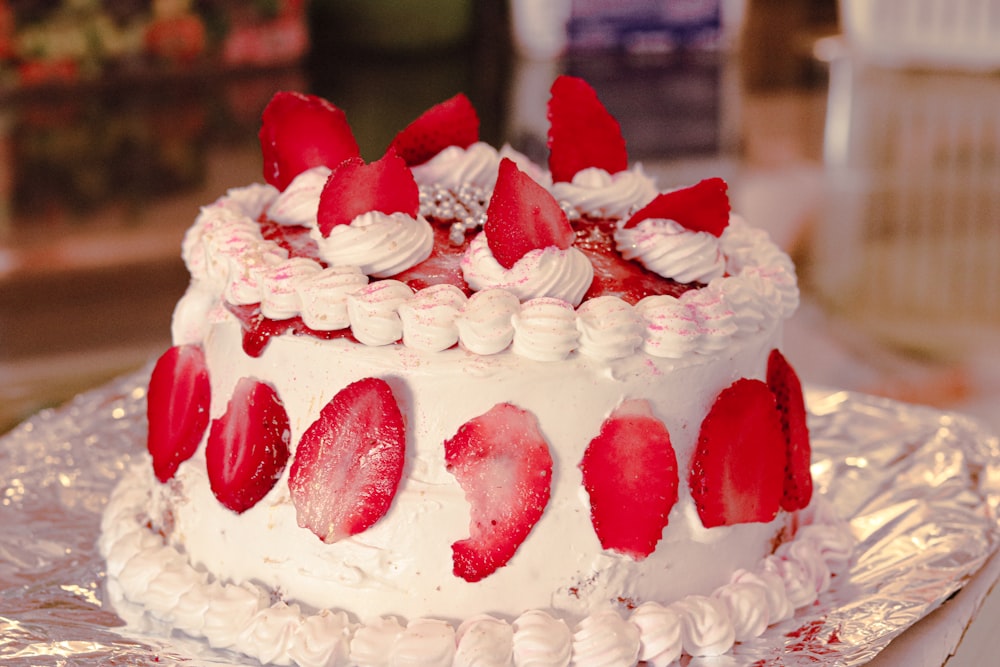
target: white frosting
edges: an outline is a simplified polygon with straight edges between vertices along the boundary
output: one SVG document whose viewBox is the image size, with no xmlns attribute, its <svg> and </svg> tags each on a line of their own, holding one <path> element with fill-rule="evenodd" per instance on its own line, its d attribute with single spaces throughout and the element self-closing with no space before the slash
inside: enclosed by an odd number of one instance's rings
<svg viewBox="0 0 1000 667">
<path fill-rule="evenodd" d="M 628 216 L 636 208 L 644 206 L 655 198 L 658 193 L 654 181 L 642 171 L 641 165 L 636 164 L 631 169 L 612 174 L 602 169 L 593 167 L 580 170 L 570 182 L 553 183 L 551 190 L 553 195 L 558 201 L 566 202 L 584 214 L 597 218 L 622 218 Z"/>
<path fill-rule="evenodd" d="M 392 280 L 385 280 L 369 284 L 349 295 L 347 301 L 347 309 L 352 331 L 357 339 L 365 345 L 374 346 L 387 345 L 401 339 L 403 334 L 403 325 L 399 313 L 399 308 L 412 298 L 413 292 L 405 283 Z"/>
<path fill-rule="evenodd" d="M 506 289 L 522 300 L 540 297 L 554 297 L 570 303 L 575 306 L 579 304 L 593 280 L 593 266 L 584 254 L 572 246 L 564 250 L 553 246 L 529 251 L 508 270 L 495 259 L 486 239 L 485 232 L 481 232 L 472 239 L 461 263 L 463 277 L 471 288 L 478 291 L 490 288 Z"/>
<path fill-rule="evenodd" d="M 463 347 L 473 353 L 484 355 L 496 354 L 507 348 L 513 340 L 514 335 L 513 316 L 520 310 L 520 301 L 515 295 L 506 290 L 496 288 L 479 291 L 473 294 L 466 304 L 464 309 L 456 318 L 459 335 Z"/>
<path fill-rule="evenodd" d="M 350 224 L 335 225 L 325 237 L 315 226 L 309 234 L 316 241 L 321 259 L 335 266 L 359 266 L 365 274 L 374 277 L 387 277 L 395 275 L 418 264 L 430 256 L 433 246 L 433 230 L 428 222 L 421 216 L 414 218 L 404 213 L 387 214 L 373 211 L 355 217 Z"/>
<path fill-rule="evenodd" d="M 682 616 L 678 611 L 655 602 L 647 602 L 634 609 L 630 621 L 640 629 L 641 640 L 639 658 L 651 667 L 665 667 L 680 657 L 682 650 Z"/>
<path fill-rule="evenodd" d="M 706 283 L 723 275 L 726 269 L 726 259 L 721 251 L 719 238 L 708 232 L 692 232 L 673 220 L 657 219 L 645 219 L 633 228 L 617 227 L 614 234 L 617 249 L 625 259 L 638 261 L 648 269 L 664 277 L 683 283 L 699 282 Z"/>
<path fill-rule="evenodd" d="M 571 631 L 563 620 L 554 618 L 545 612 L 538 610 L 529 610 L 518 617 L 513 624 L 513 653 L 514 663 L 520 667 L 564 667 L 569 664 L 573 653 L 573 636 Z"/>
<path fill-rule="evenodd" d="M 587 300 L 577 311 L 577 327 L 580 335 L 579 342 L 579 351 L 583 354 L 600 359 L 614 359 L 623 358 L 635 352 L 642 343 L 643 322 L 637 312 L 626 302 L 619 298 L 611 296 L 602 296 Z"/>
<path fill-rule="evenodd" d="M 457 631 L 457 648 L 454 663 L 455 667 L 505 667 L 512 664 L 513 656 L 513 630 L 510 624 L 505 621 L 484 615 L 469 619 L 460 624 Z"/>
</svg>

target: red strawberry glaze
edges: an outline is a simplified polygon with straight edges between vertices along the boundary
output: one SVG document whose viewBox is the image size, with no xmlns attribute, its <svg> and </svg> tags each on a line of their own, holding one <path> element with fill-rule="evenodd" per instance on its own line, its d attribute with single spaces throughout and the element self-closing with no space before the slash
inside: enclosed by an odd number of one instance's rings
<svg viewBox="0 0 1000 667">
<path fill-rule="evenodd" d="M 434 233 L 434 245 L 430 256 L 422 262 L 392 277 L 394 279 L 405 283 L 416 291 L 436 284 L 450 284 L 459 288 L 469 296 L 472 292 L 464 278 L 460 267 L 461 261 L 466 245 L 455 245 L 449 239 L 448 227 L 431 220 Z"/>
<path fill-rule="evenodd" d="M 304 257 L 325 265 L 319 254 L 318 245 L 310 235 L 310 228 L 296 225 L 283 225 L 268 219 L 264 214 L 259 221 L 261 233 L 264 239 L 275 243 L 288 252 L 290 257 Z"/>
<path fill-rule="evenodd" d="M 260 309 L 260 304 L 238 305 L 226 303 L 226 309 L 239 320 L 243 334 L 242 345 L 244 352 L 251 357 L 260 357 L 272 337 L 288 333 L 295 335 L 306 335 L 325 340 L 331 340 L 341 338 L 357 342 L 350 330 L 319 331 L 306 326 L 299 316 L 283 320 L 274 320 L 263 316 Z"/>
</svg>

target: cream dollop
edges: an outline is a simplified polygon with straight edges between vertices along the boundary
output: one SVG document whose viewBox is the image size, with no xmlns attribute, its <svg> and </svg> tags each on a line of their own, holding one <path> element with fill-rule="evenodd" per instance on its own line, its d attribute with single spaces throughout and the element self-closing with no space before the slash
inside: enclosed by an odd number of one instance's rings
<svg viewBox="0 0 1000 667">
<path fill-rule="evenodd" d="M 578 625 L 573 637 L 573 664 L 588 667 L 608 667 L 620 665 L 634 665 L 638 657 L 640 644 L 638 627 L 630 623 L 613 610 L 607 609 L 594 613 L 584 618 Z"/>
<path fill-rule="evenodd" d="M 476 354 L 485 355 L 495 354 L 505 349 L 511 344 L 514 335 L 513 316 L 520 310 L 520 301 L 515 295 L 504 289 L 494 288 L 476 292 L 470 297 L 463 310 L 456 319 L 460 341 L 463 347 Z"/>
<path fill-rule="evenodd" d="M 429 667 L 451 667 L 455 658 L 456 648 L 455 630 L 448 622 L 432 619 L 416 619 L 410 621 L 402 634 L 398 636 L 392 647 L 389 665 L 419 665 Z"/>
<path fill-rule="evenodd" d="M 347 297 L 347 308 L 353 334 L 363 344 L 375 346 L 386 345 L 400 340 L 403 334 L 402 323 L 398 313 L 398 308 L 412 297 L 413 291 L 404 283 L 392 280 L 383 280 L 368 284 Z"/>
<path fill-rule="evenodd" d="M 673 220 L 659 219 L 645 219 L 633 228 L 618 227 L 614 234 L 617 249 L 625 259 L 637 261 L 650 270 L 665 278 L 684 283 L 700 282 L 705 283 L 724 274 L 726 269 L 726 259 L 721 250 L 719 238 L 708 232 L 698 232 L 689 230 Z"/>
<path fill-rule="evenodd" d="M 651 667 L 665 667 L 679 658 L 682 651 L 682 616 L 675 610 L 654 602 L 646 602 L 636 608 L 630 618 L 631 622 L 640 628 L 641 637 L 639 658 Z"/>
<path fill-rule="evenodd" d="M 370 619 L 357 629 L 350 644 L 350 664 L 363 665 L 388 665 L 393 647 L 403 634 L 405 629 L 395 617 L 384 617 L 382 618 Z"/>
<path fill-rule="evenodd" d="M 265 270 L 262 275 L 260 307 L 263 316 L 276 320 L 288 319 L 297 315 L 304 309 L 299 288 L 301 282 L 319 273 L 322 268 L 310 258 L 294 257 L 285 260 Z"/>
<path fill-rule="evenodd" d="M 593 280 L 593 266 L 583 253 L 572 247 L 563 250 L 554 246 L 529 251 L 509 269 L 502 266 L 494 257 L 489 247 L 485 232 L 481 232 L 473 238 L 461 262 L 462 275 L 473 290 L 501 288 L 513 292 L 521 301 L 539 297 L 554 297 L 568 302 L 575 306 L 579 304 Z"/>
<path fill-rule="evenodd" d="M 579 351 L 584 355 L 607 360 L 627 357 L 642 345 L 643 322 L 632 306 L 620 298 L 612 296 L 602 296 L 585 301 L 577 310 L 577 326 L 579 333 Z"/>
<path fill-rule="evenodd" d="M 456 319 L 467 301 L 466 295 L 457 287 L 449 284 L 441 284 L 425 288 L 416 293 L 413 298 L 402 303 L 399 307 L 398 312 L 402 326 L 402 340 L 407 347 L 418 350 L 429 351 L 441 351 L 458 343 L 459 333 Z"/>
<path fill-rule="evenodd" d="M 282 225 L 314 227 L 316 222 L 319 199 L 323 189 L 331 172 L 330 168 L 321 165 L 304 171 L 297 175 L 267 208 L 267 215 L 269 219 Z"/>
<path fill-rule="evenodd" d="M 654 180 L 645 174 L 641 166 L 637 164 L 630 169 L 612 174 L 602 169 L 593 167 L 581 170 L 573 178 L 571 182 L 559 182 L 553 184 L 551 190 L 554 197 L 559 201 L 568 203 L 583 214 L 594 218 L 622 218 L 628 216 L 634 208 L 643 206 L 651 201 L 658 194 Z"/>
<path fill-rule="evenodd" d="M 433 230 L 428 222 L 421 216 L 415 218 L 403 213 L 386 214 L 374 211 L 355 217 L 350 224 L 335 225 L 326 237 L 315 226 L 309 234 L 317 244 L 320 257 L 332 266 L 359 266 L 366 275 L 382 278 L 395 275 L 418 264 L 430 256 L 433 246 Z"/>
<path fill-rule="evenodd" d="M 297 286 L 302 319 L 306 326 L 317 331 L 332 331 L 346 328 L 351 325 L 348 310 L 348 297 L 368 285 L 369 279 L 358 267 L 350 266 L 328 267 L 301 279 Z"/>
<path fill-rule="evenodd" d="M 554 618 L 545 612 L 538 610 L 530 610 L 517 618 L 512 625 L 513 629 L 513 655 L 515 664 L 519 667 L 564 667 L 570 663 L 573 651 L 573 634 L 563 620 Z"/>
<path fill-rule="evenodd" d="M 488 616 L 478 616 L 467 620 L 460 624 L 456 633 L 457 647 L 454 663 L 456 667 L 505 667 L 512 664 L 513 652 L 513 631 L 511 625 L 504 621 Z"/>
<path fill-rule="evenodd" d="M 735 640 L 735 630 L 729 618 L 725 604 L 717 598 L 692 595 L 670 605 L 682 615 L 682 641 L 684 651 L 693 656 L 715 656 L 724 654 L 731 648 Z"/>
<path fill-rule="evenodd" d="M 770 611 L 768 601 L 768 591 L 762 584 L 746 581 L 739 583 L 731 583 L 721 588 L 713 594 L 724 603 L 734 630 L 735 642 L 744 641 L 760 636 L 770 623 Z"/>
<path fill-rule="evenodd" d="M 576 328 L 574 311 L 569 303 L 556 298 L 542 297 L 523 302 L 520 312 L 511 319 L 515 331 L 512 348 L 516 354 L 538 361 L 555 361 L 566 358 L 576 347 L 579 334 Z"/>
</svg>

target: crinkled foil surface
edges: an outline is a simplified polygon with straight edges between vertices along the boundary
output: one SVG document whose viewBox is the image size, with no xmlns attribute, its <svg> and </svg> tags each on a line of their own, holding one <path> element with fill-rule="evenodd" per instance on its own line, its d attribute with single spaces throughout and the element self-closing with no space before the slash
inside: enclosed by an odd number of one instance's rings
<svg viewBox="0 0 1000 667">
<path fill-rule="evenodd" d="M 858 541 L 851 570 L 836 578 L 831 589 L 815 604 L 751 642 L 735 646 L 732 656 L 689 662 L 729 667 L 748 665 L 865 664 L 901 633 L 945 601 L 978 571 L 1000 543 L 997 507 L 1000 500 L 1000 442 L 980 424 L 961 416 L 851 393 L 812 389 L 808 390 L 816 485 L 850 521 Z M 144 665 L 149 664 L 222 665 L 245 664 L 237 655 L 213 651 L 196 640 L 172 634 L 131 611 L 113 609 L 104 588 L 105 572 L 96 545 L 101 511 L 111 490 L 130 459 L 144 450 L 146 369 L 80 396 L 61 409 L 42 412 L 0 439 L 0 663 L 7 665 Z"/>
</svg>

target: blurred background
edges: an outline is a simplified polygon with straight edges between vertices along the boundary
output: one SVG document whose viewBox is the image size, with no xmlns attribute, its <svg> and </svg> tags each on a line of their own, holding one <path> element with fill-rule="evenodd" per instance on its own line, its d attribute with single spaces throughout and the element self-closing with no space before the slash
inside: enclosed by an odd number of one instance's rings
<svg viewBox="0 0 1000 667">
<path fill-rule="evenodd" d="M 320 94 L 345 110 L 367 159 L 378 157 L 397 131 L 431 105 L 463 91 L 481 114 L 483 140 L 513 146 L 544 163 L 548 87 L 560 72 L 586 77 L 621 124 L 630 155 L 667 188 L 718 175 L 729 180 L 734 209 L 768 231 L 798 261 L 803 307 L 787 329 L 785 350 L 808 384 L 861 391 L 973 414 L 1000 428 L 1000 4 L 992 0 L 624 0 L 613 3 L 586 0 L 0 0 L 0 434 L 31 414 L 146 364 L 168 347 L 171 311 L 189 279 L 178 254 L 182 235 L 199 211 L 228 188 L 262 180 L 257 131 L 261 110 L 276 90 L 291 89 Z"/>
</svg>

